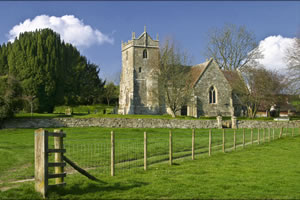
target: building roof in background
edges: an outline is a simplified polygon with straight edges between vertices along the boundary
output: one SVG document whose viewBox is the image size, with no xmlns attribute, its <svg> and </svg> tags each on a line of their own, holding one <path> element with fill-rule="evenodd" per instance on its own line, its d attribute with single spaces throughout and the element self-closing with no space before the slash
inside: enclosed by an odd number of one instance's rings
<svg viewBox="0 0 300 200">
<path fill-rule="evenodd" d="M 241 93 L 247 93 L 248 90 L 245 82 L 239 72 L 237 71 L 222 70 L 223 73 L 225 77 L 231 86 L 234 92 Z"/>
<path fill-rule="evenodd" d="M 190 70 L 191 82 L 191 86 L 194 87 L 197 82 L 200 78 L 203 73 L 209 64 L 211 63 L 212 59 L 209 60 L 203 63 L 192 66 Z"/>
</svg>

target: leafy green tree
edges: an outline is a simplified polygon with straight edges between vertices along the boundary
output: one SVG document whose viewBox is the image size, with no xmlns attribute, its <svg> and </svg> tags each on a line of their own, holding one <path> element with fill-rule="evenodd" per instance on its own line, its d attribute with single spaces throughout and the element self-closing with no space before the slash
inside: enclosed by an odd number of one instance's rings
<svg viewBox="0 0 300 200">
<path fill-rule="evenodd" d="M 119 93 L 119 87 L 115 85 L 114 84 L 113 82 L 109 82 L 108 84 L 104 86 L 104 94 L 106 101 L 109 107 L 111 101 L 115 99 L 115 100 L 118 99 Z"/>
<path fill-rule="evenodd" d="M 21 106 L 21 101 L 20 96 L 21 92 L 21 88 L 18 81 L 13 77 L 11 76 L 0 76 L 0 122 L 1 124 L 2 120 L 13 116 L 13 114 L 19 110 Z"/>
</svg>

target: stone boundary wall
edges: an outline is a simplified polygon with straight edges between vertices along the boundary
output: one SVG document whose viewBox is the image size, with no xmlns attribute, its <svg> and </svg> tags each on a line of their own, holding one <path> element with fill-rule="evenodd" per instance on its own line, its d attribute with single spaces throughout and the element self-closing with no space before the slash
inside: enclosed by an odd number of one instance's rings
<svg viewBox="0 0 300 200">
<path fill-rule="evenodd" d="M 192 120 L 170 119 L 137 119 L 115 118 L 89 118 L 85 119 L 75 118 L 56 118 L 52 119 L 13 119 L 5 121 L 0 128 L 48 128 L 71 127 L 96 127 L 119 128 L 218 128 L 217 120 Z M 272 127 L 276 128 L 285 127 L 300 127 L 300 120 L 296 121 L 283 122 L 271 121 L 265 121 L 243 120 L 237 120 L 237 128 L 267 128 Z M 223 124 L 232 122 L 228 120 L 227 121 L 223 121 Z"/>
</svg>

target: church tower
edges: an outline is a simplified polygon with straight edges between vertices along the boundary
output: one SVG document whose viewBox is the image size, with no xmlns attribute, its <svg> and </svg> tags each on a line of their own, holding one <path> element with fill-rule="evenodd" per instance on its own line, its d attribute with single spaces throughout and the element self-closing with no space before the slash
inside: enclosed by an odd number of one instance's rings
<svg viewBox="0 0 300 200">
<path fill-rule="evenodd" d="M 158 35 L 154 41 L 147 32 L 146 33 L 146 26 L 143 33 L 136 39 L 134 31 L 132 34 L 132 39 L 127 42 L 121 44 L 122 52 L 122 71 L 120 79 L 120 84 L 119 107 L 118 114 L 159 114 L 160 112 L 159 106 L 160 108 L 158 85 L 157 73 L 160 55 Z"/>
</svg>

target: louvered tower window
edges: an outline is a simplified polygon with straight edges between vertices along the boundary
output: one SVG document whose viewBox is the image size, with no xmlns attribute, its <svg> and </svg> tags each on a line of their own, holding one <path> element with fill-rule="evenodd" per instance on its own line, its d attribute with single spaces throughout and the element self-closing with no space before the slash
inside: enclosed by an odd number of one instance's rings
<svg viewBox="0 0 300 200">
<path fill-rule="evenodd" d="M 147 58 L 147 52 L 146 48 L 143 52 L 143 57 L 144 59 Z"/>
</svg>

